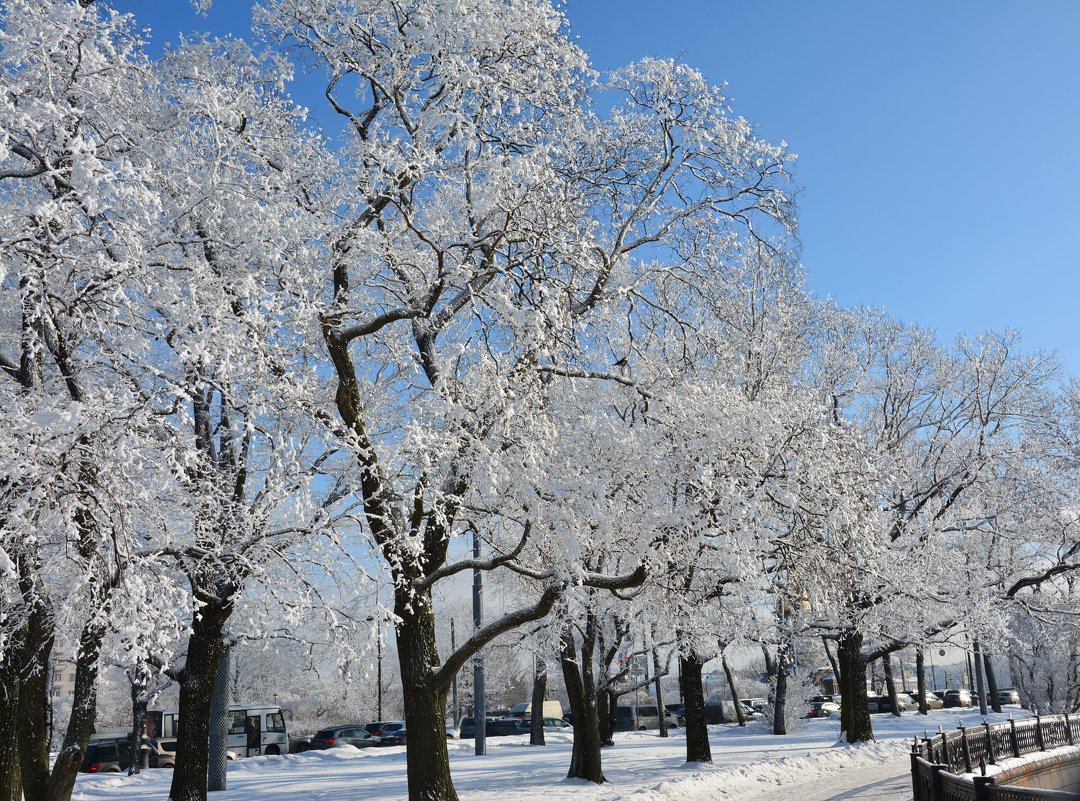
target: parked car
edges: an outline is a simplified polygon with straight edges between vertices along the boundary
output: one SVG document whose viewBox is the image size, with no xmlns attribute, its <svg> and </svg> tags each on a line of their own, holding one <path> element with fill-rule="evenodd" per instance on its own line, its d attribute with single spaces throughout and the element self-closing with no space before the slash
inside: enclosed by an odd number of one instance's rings
<svg viewBox="0 0 1080 801">
<path fill-rule="evenodd" d="M 558 700 L 543 700 L 542 716 L 545 718 L 552 718 L 561 719 L 564 711 L 561 704 Z M 528 718 L 531 716 L 532 708 L 531 702 L 527 703 L 520 703 L 511 708 L 508 717 L 523 718 Z"/>
<path fill-rule="evenodd" d="M 301 753 L 310 749 L 311 743 L 311 736 L 295 735 L 290 733 L 288 736 L 289 748 L 289 753 Z"/>
<path fill-rule="evenodd" d="M 972 696 L 969 690 L 963 689 L 946 689 L 943 700 L 945 708 L 960 707 L 971 707 L 973 702 Z"/>
<path fill-rule="evenodd" d="M 1000 705 L 1006 705 L 1010 704 L 1015 705 L 1020 705 L 1020 698 L 1017 690 L 1013 688 L 998 689 L 998 701 Z"/>
<path fill-rule="evenodd" d="M 391 728 L 384 728 L 383 733 L 377 738 L 379 746 L 394 746 L 405 745 L 407 740 L 406 731 L 405 726 Z"/>
<path fill-rule="evenodd" d="M 839 694 L 822 694 L 811 697 L 810 702 L 827 702 L 834 703 L 838 705 L 842 704 L 842 696 Z"/>
<path fill-rule="evenodd" d="M 735 723 L 738 719 L 735 706 L 731 700 L 723 701 L 707 701 L 704 705 L 706 724 Z M 742 705 L 741 709 L 745 720 L 749 720 L 763 717 L 762 713 L 756 712 L 748 706 Z"/>
<path fill-rule="evenodd" d="M 768 706 L 768 701 L 764 698 L 750 698 L 746 699 L 740 699 L 740 703 L 764 715 Z"/>
<path fill-rule="evenodd" d="M 615 731 L 621 731 L 659 729 L 659 713 L 657 707 L 654 703 L 653 705 L 618 705 L 616 712 L 616 720 Z M 677 728 L 679 724 L 677 718 L 666 709 L 664 711 L 668 727 Z"/>
<path fill-rule="evenodd" d="M 685 727 L 685 710 L 683 704 L 673 703 L 671 704 L 666 704 L 665 708 L 671 715 L 675 717 L 678 727 Z"/>
<path fill-rule="evenodd" d="M 891 698 L 887 695 L 873 696 L 868 698 L 869 711 L 872 713 L 890 713 L 893 711 Z M 909 711 L 919 708 L 916 702 L 909 694 L 902 692 L 897 692 L 897 705 L 900 712 Z"/>
<path fill-rule="evenodd" d="M 359 724 L 353 724 L 329 727 L 321 729 L 314 734 L 307 750 L 323 750 L 337 746 L 347 744 L 359 748 L 373 747 L 379 744 L 379 739 L 367 731 L 365 727 Z"/>
<path fill-rule="evenodd" d="M 499 717 L 490 717 L 486 717 L 485 733 L 487 737 L 515 734 L 529 731 L 530 721 L 526 719 Z M 475 739 L 475 717 L 463 717 L 460 724 L 458 735 L 460 739 Z M 524 728 L 519 730 L 519 724 L 524 724 Z"/>
<path fill-rule="evenodd" d="M 832 701 L 824 700 L 811 700 L 809 704 L 809 709 L 806 718 L 823 718 L 830 717 L 831 715 L 840 711 L 840 705 Z"/>
<path fill-rule="evenodd" d="M 572 732 L 572 727 L 567 721 L 561 718 L 552 718 L 546 717 L 543 719 L 544 723 L 544 731 L 563 731 Z"/>
<path fill-rule="evenodd" d="M 177 743 L 176 738 L 153 738 L 148 741 L 149 749 L 149 758 L 148 763 L 150 768 L 175 768 Z"/>
<path fill-rule="evenodd" d="M 486 732 L 488 737 L 506 736 L 522 734 L 529 734 L 531 730 L 531 720 L 512 717 L 506 717 L 486 721 Z"/>
<path fill-rule="evenodd" d="M 926 696 L 926 704 L 928 709 L 932 710 L 944 708 L 944 700 L 936 693 L 927 691 Z M 919 697 L 916 693 L 912 696 L 918 706 Z"/>
<path fill-rule="evenodd" d="M 133 752 L 130 742 L 125 739 L 102 739 L 93 741 L 88 744 L 80 770 L 84 772 L 97 773 L 128 771 L 133 762 Z"/>
<path fill-rule="evenodd" d="M 380 721 L 376 722 L 371 722 L 364 725 L 365 730 L 369 732 L 372 736 L 379 737 L 383 734 L 385 726 L 387 731 L 404 727 L 404 721 Z"/>
</svg>

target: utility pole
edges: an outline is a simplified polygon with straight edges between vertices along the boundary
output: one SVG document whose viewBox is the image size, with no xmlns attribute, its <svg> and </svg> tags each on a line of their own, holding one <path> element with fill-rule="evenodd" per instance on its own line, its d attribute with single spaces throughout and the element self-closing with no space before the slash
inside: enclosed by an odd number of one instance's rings
<svg viewBox="0 0 1080 801">
<path fill-rule="evenodd" d="M 988 714 L 986 693 L 984 679 L 984 669 L 983 656 L 979 639 L 975 638 L 973 643 L 974 653 L 974 660 L 976 683 L 976 690 L 978 695 L 980 714 L 984 716 Z"/>
<path fill-rule="evenodd" d="M 485 675 L 482 649 L 474 657 L 474 714 L 475 728 L 474 755 L 486 755 L 486 716 Z M 474 631 L 479 631 L 482 626 L 482 571 L 474 567 L 473 574 L 473 617 Z M 481 558 L 481 548 L 479 530 L 473 529 L 473 555 L 475 561 Z"/>
<path fill-rule="evenodd" d="M 458 728 L 460 723 L 458 702 L 457 679 L 457 673 L 455 673 L 452 682 L 452 716 L 454 728 Z M 453 618 L 450 619 L 451 654 L 456 651 L 455 630 L 455 623 Z"/>
</svg>

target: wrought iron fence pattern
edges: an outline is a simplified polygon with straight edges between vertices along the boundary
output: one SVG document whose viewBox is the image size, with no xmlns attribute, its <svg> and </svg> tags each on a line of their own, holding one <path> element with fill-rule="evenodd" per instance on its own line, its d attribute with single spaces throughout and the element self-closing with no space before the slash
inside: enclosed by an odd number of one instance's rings
<svg viewBox="0 0 1080 801">
<path fill-rule="evenodd" d="M 1080 718 L 1067 715 L 1042 717 L 1037 714 L 1034 719 L 1012 720 L 1003 723 L 964 727 L 915 739 L 912 751 L 912 781 L 914 801 L 1033 801 L 1037 799 L 1059 801 L 1080 801 L 1080 794 L 1075 793 L 995 784 L 994 777 L 962 775 L 982 771 L 983 767 L 1001 760 L 1070 745 L 1080 745 Z"/>
</svg>

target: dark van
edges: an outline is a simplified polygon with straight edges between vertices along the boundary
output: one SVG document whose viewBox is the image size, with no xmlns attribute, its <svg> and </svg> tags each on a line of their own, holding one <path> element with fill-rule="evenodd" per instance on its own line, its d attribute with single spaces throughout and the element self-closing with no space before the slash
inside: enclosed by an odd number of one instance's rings
<svg viewBox="0 0 1080 801">
<path fill-rule="evenodd" d="M 132 749 L 129 741 L 125 739 L 94 740 L 88 744 L 80 770 L 84 772 L 97 773 L 128 771 L 133 763 Z"/>
</svg>

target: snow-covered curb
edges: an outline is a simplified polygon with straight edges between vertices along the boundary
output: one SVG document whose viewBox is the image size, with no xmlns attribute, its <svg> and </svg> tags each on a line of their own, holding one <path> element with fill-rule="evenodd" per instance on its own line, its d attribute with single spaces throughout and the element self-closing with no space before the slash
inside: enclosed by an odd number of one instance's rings
<svg viewBox="0 0 1080 801">
<path fill-rule="evenodd" d="M 631 797 L 636 801 L 714 801 L 719 798 L 739 798 L 766 787 L 811 782 L 817 776 L 840 773 L 856 768 L 887 763 L 906 764 L 910 747 L 903 741 L 865 743 L 854 745 L 839 744 L 830 751 L 754 762 L 734 767 L 711 770 L 704 764 L 701 772 L 689 777 L 667 781 L 650 788 L 643 788 Z"/>
</svg>

